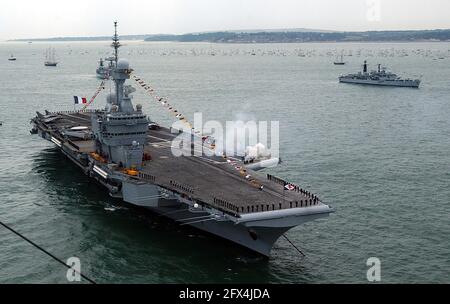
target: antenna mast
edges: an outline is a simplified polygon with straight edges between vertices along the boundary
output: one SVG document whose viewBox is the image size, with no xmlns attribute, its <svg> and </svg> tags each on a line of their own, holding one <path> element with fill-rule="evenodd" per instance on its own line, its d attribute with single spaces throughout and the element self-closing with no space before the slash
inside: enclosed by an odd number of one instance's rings
<svg viewBox="0 0 450 304">
<path fill-rule="evenodd" d="M 115 68 L 113 69 L 117 69 L 118 63 L 118 50 L 121 45 L 120 44 L 118 35 L 117 30 L 117 21 L 115 21 L 114 24 L 115 31 L 112 39 L 113 41 L 111 46 L 114 48 L 114 52 Z M 115 83 L 116 99 L 115 104 L 118 105 L 120 104 L 120 95 L 121 91 L 118 79 L 116 77 L 114 72 L 113 74 L 113 79 Z"/>
<path fill-rule="evenodd" d="M 113 37 L 113 41 L 112 46 L 114 49 L 114 54 L 116 66 L 117 66 L 118 58 L 118 50 L 121 45 L 120 44 L 118 35 L 117 30 L 117 21 L 114 22 L 115 33 Z"/>
</svg>

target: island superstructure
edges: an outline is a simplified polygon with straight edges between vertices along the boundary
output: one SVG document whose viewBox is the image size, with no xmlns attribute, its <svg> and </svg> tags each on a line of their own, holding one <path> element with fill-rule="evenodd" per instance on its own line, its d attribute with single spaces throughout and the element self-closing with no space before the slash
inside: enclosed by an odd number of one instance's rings
<svg viewBox="0 0 450 304">
<path fill-rule="evenodd" d="M 111 77 L 115 84 L 115 92 L 108 95 L 106 105 L 103 109 L 38 113 L 32 120 L 33 126 L 32 132 L 51 142 L 89 177 L 103 185 L 112 197 L 121 198 L 124 202 L 149 209 L 159 214 L 174 220 L 183 225 L 189 225 L 208 232 L 246 247 L 268 257 L 273 245 L 281 235 L 290 229 L 303 223 L 328 216 L 334 210 L 315 195 L 294 184 L 269 174 L 263 175 L 247 167 L 245 160 L 226 156 L 175 156 L 171 149 L 171 143 L 174 138 L 183 132 L 164 127 L 149 128 L 149 118 L 143 113 L 141 104 L 134 106 L 132 102 L 133 87 L 125 84 L 133 71 L 126 59 L 119 59 L 118 52 L 120 45 L 116 27 L 113 43 L 115 54 L 115 63 L 111 72 Z M 202 148 L 193 143 L 192 149 Z M 194 133 L 186 135 L 194 137 Z"/>
<path fill-rule="evenodd" d="M 359 72 L 355 74 L 350 74 L 343 76 L 339 76 L 339 82 L 344 83 L 360 84 L 371 85 L 384 86 L 407 87 L 418 88 L 421 82 L 421 79 L 409 79 L 411 78 L 404 79 L 400 77 L 396 74 L 389 72 L 379 64 L 378 65 L 378 69 L 375 71 L 368 72 L 368 68 L 367 61 L 364 61 L 363 68 L 362 72 Z"/>
</svg>

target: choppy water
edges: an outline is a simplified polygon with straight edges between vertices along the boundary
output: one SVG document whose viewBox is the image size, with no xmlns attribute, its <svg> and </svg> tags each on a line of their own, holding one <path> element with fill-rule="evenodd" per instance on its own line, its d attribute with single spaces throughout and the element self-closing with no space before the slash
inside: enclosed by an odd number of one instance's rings
<svg viewBox="0 0 450 304">
<path fill-rule="evenodd" d="M 98 282 L 142 282 L 157 283 L 180 282 L 266 282 L 275 283 L 366 282 L 366 259 L 377 256 L 382 262 L 382 282 L 450 282 L 450 218 L 449 214 L 450 144 L 450 43 L 388 44 L 318 44 L 232 45 L 129 42 L 122 50 L 123 56 L 129 58 L 133 68 L 190 118 L 197 111 L 202 111 L 205 119 L 232 120 L 243 113 L 257 120 L 280 120 L 281 152 L 284 163 L 270 172 L 298 183 L 317 194 L 337 209 L 331 217 L 295 228 L 287 234 L 307 255 L 303 258 L 284 240 L 278 240 L 268 261 L 227 242 L 186 227 L 180 227 L 169 221 L 125 207 L 110 198 L 102 188 L 92 183 L 48 143 L 29 134 L 29 120 L 37 110 L 72 109 L 72 95 L 92 95 L 98 83 L 94 75 L 98 58 L 109 51 L 106 43 L 54 43 L 61 62 L 57 68 L 44 68 L 43 61 L 44 43 L 0 43 L 0 121 L 4 122 L 0 129 L 0 219 L 63 259 L 73 256 L 81 257 L 83 272 Z M 0 283 L 67 282 L 64 268 L 0 226 Z M 363 59 L 387 65 L 397 72 L 424 76 L 421 89 L 383 88 L 338 84 L 338 74 L 359 70 Z M 135 95 L 135 102 L 143 102 L 145 111 L 156 121 L 169 125 L 171 118 L 139 90 Z M 345 67 L 332 66 L 334 55 L 328 53 L 342 48 L 353 53 Z M 19 59 L 15 62 L 6 61 L 12 52 Z M 300 48 L 308 56 L 299 57 Z"/>
</svg>

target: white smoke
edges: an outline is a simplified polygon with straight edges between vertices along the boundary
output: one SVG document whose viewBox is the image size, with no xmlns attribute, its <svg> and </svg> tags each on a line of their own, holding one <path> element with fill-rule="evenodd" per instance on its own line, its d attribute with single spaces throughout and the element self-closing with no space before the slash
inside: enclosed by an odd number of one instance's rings
<svg viewBox="0 0 450 304">
<path fill-rule="evenodd" d="M 258 124 L 254 115 L 240 112 L 234 115 L 234 121 L 226 121 L 225 133 L 221 136 L 215 138 L 216 148 L 215 146 L 216 155 L 221 155 L 225 154 L 229 156 L 251 157 L 256 159 L 262 157 L 267 157 L 271 155 L 263 144 L 258 142 L 259 131 Z"/>
<path fill-rule="evenodd" d="M 270 151 L 268 151 L 266 147 L 261 143 L 257 143 L 256 145 L 252 146 L 247 146 L 247 148 L 245 150 L 245 155 L 250 158 L 257 159 L 265 158 L 269 158 L 271 155 Z"/>
</svg>

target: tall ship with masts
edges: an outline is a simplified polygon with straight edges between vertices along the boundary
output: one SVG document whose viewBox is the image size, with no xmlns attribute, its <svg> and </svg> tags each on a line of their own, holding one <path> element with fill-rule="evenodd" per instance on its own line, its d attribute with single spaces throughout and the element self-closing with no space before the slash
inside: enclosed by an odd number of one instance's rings
<svg viewBox="0 0 450 304">
<path fill-rule="evenodd" d="M 56 52 L 54 48 L 50 47 L 48 49 L 47 47 L 45 54 L 45 58 L 44 65 L 47 66 L 56 67 L 58 63 L 56 56 Z"/>
<path fill-rule="evenodd" d="M 268 257 L 274 243 L 290 229 L 316 219 L 327 217 L 334 210 L 316 195 L 279 177 L 254 171 L 257 161 L 246 156 L 241 158 L 230 155 L 202 154 L 176 155 L 182 147 L 172 144 L 176 134 L 194 140 L 185 146 L 192 152 L 206 148 L 201 133 L 197 134 L 191 129 L 178 129 L 163 127 L 150 127 L 151 121 L 140 104 L 132 105 L 133 86 L 124 84 L 130 78 L 145 90 L 147 86 L 143 80 L 135 75 L 127 59 L 119 58 L 118 52 L 120 45 L 115 22 L 115 33 L 113 37 L 114 63 L 110 74 L 115 88 L 107 95 L 105 107 L 89 110 L 85 107 L 79 111 L 39 112 L 32 120 L 33 128 L 31 132 L 50 142 L 81 170 L 88 177 L 98 182 L 113 197 L 122 199 L 126 203 L 147 209 L 173 220 L 181 226 L 188 225 L 210 233 L 233 242 Z M 186 119 L 177 112 L 175 117 L 182 122 Z M 159 98 L 158 103 L 166 103 Z"/>
<path fill-rule="evenodd" d="M 336 58 L 335 62 L 334 60 L 334 65 L 345 65 L 344 56 L 343 51 L 341 51 L 341 55 L 340 58 Z"/>
</svg>

